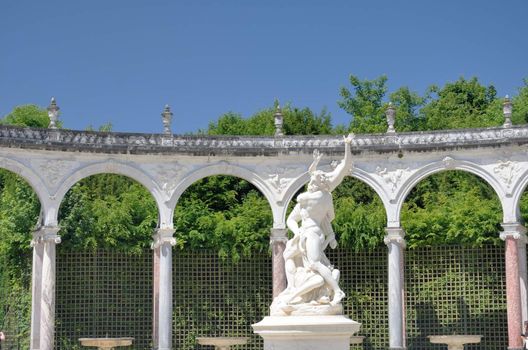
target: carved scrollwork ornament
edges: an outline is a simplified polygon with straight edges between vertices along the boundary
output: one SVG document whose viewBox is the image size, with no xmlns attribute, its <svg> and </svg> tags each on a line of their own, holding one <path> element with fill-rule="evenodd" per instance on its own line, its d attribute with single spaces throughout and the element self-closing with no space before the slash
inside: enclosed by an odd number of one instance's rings
<svg viewBox="0 0 528 350">
<path fill-rule="evenodd" d="M 33 232 L 33 237 L 30 243 L 30 247 L 34 247 L 39 244 L 44 243 L 52 243 L 57 244 L 61 243 L 61 237 L 57 233 L 60 228 L 58 227 L 43 227 Z"/>
<path fill-rule="evenodd" d="M 386 228 L 387 235 L 384 238 L 384 242 L 387 246 L 391 243 L 395 243 L 403 247 L 404 248 L 406 247 L 405 236 L 405 232 L 403 229 L 396 227 L 392 228 Z"/>
<path fill-rule="evenodd" d="M 154 235 L 153 236 L 153 241 L 151 245 L 151 249 L 155 249 L 160 247 L 165 244 L 171 244 L 169 245 L 174 246 L 177 244 L 176 240 L 173 236 L 173 235 L 175 231 L 174 229 L 158 229 L 156 234 Z"/>
<path fill-rule="evenodd" d="M 283 228 L 273 228 L 271 229 L 270 240 L 270 244 L 279 243 L 283 243 L 285 244 L 288 240 L 287 233 L 287 229 Z"/>
<path fill-rule="evenodd" d="M 526 234 L 526 228 L 521 224 L 516 223 L 508 224 L 503 223 L 502 225 L 504 229 L 504 231 L 500 233 L 500 239 L 505 241 L 506 239 L 511 238 L 516 239 L 514 240 L 526 242 L 527 239 Z"/>
<path fill-rule="evenodd" d="M 404 248 L 406 247 L 406 243 L 404 237 L 400 236 L 386 235 L 384 238 L 384 242 L 387 246 L 388 245 L 391 243 L 395 243 L 403 247 Z"/>
<path fill-rule="evenodd" d="M 446 169 L 452 169 L 454 168 L 454 164 L 455 160 L 452 157 L 446 156 L 442 161 Z"/>
</svg>

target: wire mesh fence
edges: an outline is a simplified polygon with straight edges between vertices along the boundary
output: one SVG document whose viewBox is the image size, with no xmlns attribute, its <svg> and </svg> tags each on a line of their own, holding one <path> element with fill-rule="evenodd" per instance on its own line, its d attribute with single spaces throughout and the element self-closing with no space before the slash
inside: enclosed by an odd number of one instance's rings
<svg viewBox="0 0 528 350">
<path fill-rule="evenodd" d="M 507 333 L 504 267 L 504 252 L 502 247 L 467 248 L 450 246 L 414 249 L 406 252 L 406 269 L 407 343 L 409 349 L 438 349 L 442 347 L 430 344 L 426 336 L 438 334 L 483 334 L 482 344 L 467 349 L 503 349 L 507 347 Z M 150 349 L 152 342 L 152 250 L 139 255 L 129 255 L 117 252 L 75 253 L 58 250 L 57 265 L 56 349 L 79 349 L 79 337 L 130 336 L 135 338 L 134 349 Z M 173 252 L 174 309 L 174 349 L 207 349 L 196 344 L 197 336 L 250 336 L 250 343 L 237 349 L 246 350 L 262 349 L 262 340 L 252 334 L 251 324 L 259 321 L 267 314 L 271 299 L 271 258 L 266 254 L 254 254 L 235 265 L 222 262 L 213 251 Z M 329 258 L 341 272 L 341 286 L 347 294 L 344 304 L 346 315 L 362 324 L 360 334 L 365 336 L 364 344 L 350 349 L 388 349 L 387 248 L 381 247 L 377 251 L 356 253 L 341 249 L 328 252 Z M 8 334 L 15 334 L 21 330 L 14 329 L 16 315 L 24 312 L 13 305 L 4 323 Z M 7 344 L 3 349 L 26 349 L 20 342 Z M 10 296 L 3 287 L 0 291 L 1 298 Z"/>
</svg>

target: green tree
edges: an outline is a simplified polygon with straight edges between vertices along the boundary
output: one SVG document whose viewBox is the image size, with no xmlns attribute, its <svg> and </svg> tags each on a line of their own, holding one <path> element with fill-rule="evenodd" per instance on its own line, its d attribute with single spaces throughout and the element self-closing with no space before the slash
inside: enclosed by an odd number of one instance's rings
<svg viewBox="0 0 528 350">
<path fill-rule="evenodd" d="M 496 90 L 492 85 L 486 86 L 481 85 L 476 77 L 469 80 L 461 78 L 452 83 L 448 83 L 441 89 L 435 86 L 429 87 L 430 102 L 422 108 L 421 112 L 425 121 L 425 129 L 430 130 L 485 127 L 496 126 L 503 124 L 503 118 L 500 107 L 500 103 L 496 98 Z"/>
<path fill-rule="evenodd" d="M 274 119 L 275 107 L 271 107 L 262 110 L 245 119 L 241 115 L 231 112 L 224 114 L 215 122 L 210 123 L 206 133 L 210 135 L 256 135 L 269 136 L 275 133 Z M 299 109 L 288 105 L 281 109 L 284 119 L 283 130 L 286 135 L 300 135 L 329 134 L 333 133 L 330 114 L 324 109 L 318 115 L 308 108 Z"/>
<path fill-rule="evenodd" d="M 353 117 L 350 124 L 350 130 L 356 133 L 378 133 L 385 132 L 387 128 L 384 112 L 384 104 L 383 100 L 387 91 L 387 76 L 382 76 L 372 80 L 362 80 L 352 74 L 349 79 L 353 89 L 352 91 L 345 87 L 341 87 L 340 94 L 342 100 L 338 101 L 338 105 L 349 114 Z"/>
<path fill-rule="evenodd" d="M 402 209 L 402 226 L 407 232 L 406 238 L 409 248 L 442 244 L 459 244 L 475 246 L 480 246 L 485 243 L 500 244 L 498 233 L 501 229 L 502 209 L 497 195 L 490 185 L 475 175 L 461 171 L 449 171 L 432 175 L 419 183 L 411 192 L 406 200 Z"/>
<path fill-rule="evenodd" d="M 178 234 L 176 236 L 180 247 L 188 247 L 192 249 L 212 249 L 217 250 L 220 256 L 227 260 L 237 261 L 242 256 L 249 256 L 252 252 L 268 250 L 269 233 L 273 220 L 270 206 L 262 194 L 253 186 L 246 181 L 230 176 L 211 176 L 196 182 L 184 192 L 179 200 L 174 217 L 174 225 Z"/>
<path fill-rule="evenodd" d="M 33 104 L 29 104 L 16 107 L 0 121 L 1 124 L 6 125 L 25 126 L 30 127 L 34 127 L 47 128 L 49 124 L 49 119 L 48 115 L 47 110 L 38 106 Z"/>
<path fill-rule="evenodd" d="M 157 208 L 154 200 L 150 194 L 142 185 L 124 176 L 112 174 L 99 174 L 81 180 L 70 189 L 63 200 L 59 213 L 59 220 L 63 242 L 60 249 L 77 250 L 116 249 L 138 253 L 150 245 L 152 235 L 158 219 Z"/>
<path fill-rule="evenodd" d="M 512 122 L 515 124 L 523 124 L 528 123 L 528 77 L 523 80 L 524 85 L 519 89 L 519 93 L 515 96 L 514 96 L 512 101 L 513 105 L 512 118 Z"/>
<path fill-rule="evenodd" d="M 360 180 L 347 176 L 344 180 L 333 192 L 335 212 L 336 216 L 333 222 L 333 227 L 338 239 L 340 245 L 358 251 L 366 249 L 373 249 L 382 244 L 385 233 L 386 221 L 386 215 L 384 207 L 379 197 L 372 188 Z"/>
<path fill-rule="evenodd" d="M 343 99 L 337 103 L 345 111 L 352 116 L 349 128 L 352 132 L 359 133 L 379 133 L 386 132 L 388 126 L 385 115 L 387 107 L 387 102 L 385 101 L 387 90 L 387 77 L 383 76 L 377 78 L 373 80 L 362 80 L 352 74 L 349 79 L 352 86 L 352 91 L 345 87 L 341 87 L 340 94 Z M 392 102 L 396 109 L 395 122 L 395 129 L 400 132 L 407 131 L 415 131 L 423 128 L 423 121 L 419 113 L 420 108 L 425 104 L 426 98 L 422 97 L 407 87 L 402 87 L 390 94 L 389 101 Z"/>
</svg>

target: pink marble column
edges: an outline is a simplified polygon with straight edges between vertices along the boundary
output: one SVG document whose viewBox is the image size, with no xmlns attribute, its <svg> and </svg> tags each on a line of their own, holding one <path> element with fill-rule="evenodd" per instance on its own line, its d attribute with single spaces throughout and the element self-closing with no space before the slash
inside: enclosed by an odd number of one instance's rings
<svg viewBox="0 0 528 350">
<path fill-rule="evenodd" d="M 287 283 L 285 269 L 285 264 L 283 256 L 287 240 L 287 229 L 283 228 L 271 228 L 271 234 L 270 241 L 272 252 L 272 274 L 273 294 L 273 298 L 274 298 L 287 288 Z"/>
<path fill-rule="evenodd" d="M 501 233 L 501 237 L 505 242 L 505 259 L 506 281 L 507 305 L 508 333 L 508 349 L 523 349 L 523 344 L 521 336 L 522 330 L 522 309 L 520 289 L 519 270 L 518 240 L 525 236 L 525 230 L 523 226 L 517 223 L 503 224 L 504 232 Z"/>
</svg>

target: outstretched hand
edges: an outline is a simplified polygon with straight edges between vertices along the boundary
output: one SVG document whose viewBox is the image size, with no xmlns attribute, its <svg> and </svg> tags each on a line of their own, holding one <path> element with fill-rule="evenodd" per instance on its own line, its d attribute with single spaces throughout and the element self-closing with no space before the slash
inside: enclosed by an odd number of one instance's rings
<svg viewBox="0 0 528 350">
<path fill-rule="evenodd" d="M 343 141 L 344 139 L 345 144 L 351 144 L 351 143 L 355 136 L 353 133 L 348 134 L 347 136 L 343 136 Z"/>
<path fill-rule="evenodd" d="M 313 152 L 313 156 L 314 160 L 318 162 L 323 157 L 323 153 L 320 153 L 318 149 L 315 149 Z"/>
</svg>

